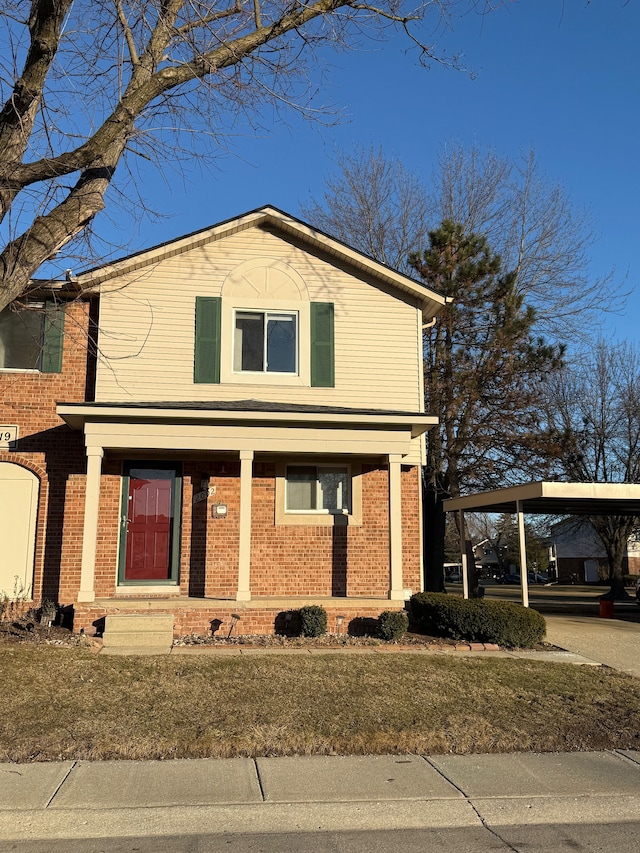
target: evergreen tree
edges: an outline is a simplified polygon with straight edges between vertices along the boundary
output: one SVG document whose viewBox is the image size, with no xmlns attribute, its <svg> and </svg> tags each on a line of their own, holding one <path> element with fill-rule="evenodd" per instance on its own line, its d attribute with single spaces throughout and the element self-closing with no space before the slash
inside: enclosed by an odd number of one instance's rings
<svg viewBox="0 0 640 853">
<path fill-rule="evenodd" d="M 483 236 L 466 233 L 462 225 L 446 219 L 438 229 L 429 233 L 429 246 L 422 254 L 414 253 L 409 260 L 412 268 L 426 285 L 452 299 L 424 334 L 425 394 L 426 412 L 439 418 L 439 426 L 427 432 L 427 457 L 423 475 L 424 520 L 425 588 L 432 591 L 444 590 L 443 571 L 445 531 L 444 499 L 459 496 L 462 486 L 467 490 L 504 485 L 508 473 L 526 469 L 528 446 L 536 432 L 543 385 L 541 378 L 560 365 L 562 351 L 532 334 L 536 315 L 516 290 L 516 275 L 502 272 L 500 257 L 492 252 Z M 477 579 L 473 571 L 471 587 L 477 589 Z"/>
</svg>

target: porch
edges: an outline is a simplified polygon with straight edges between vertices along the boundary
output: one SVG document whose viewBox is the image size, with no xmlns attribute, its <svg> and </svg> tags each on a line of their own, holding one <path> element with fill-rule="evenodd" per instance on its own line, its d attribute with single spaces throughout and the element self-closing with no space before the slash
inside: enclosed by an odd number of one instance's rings
<svg viewBox="0 0 640 853">
<path fill-rule="evenodd" d="M 219 636 L 246 634 L 262 634 L 287 633 L 293 612 L 307 605 L 320 605 L 327 611 L 329 632 L 338 634 L 359 633 L 366 625 L 365 620 L 376 619 L 384 610 L 402 610 L 406 604 L 404 598 L 392 599 L 381 597 L 302 596 L 290 597 L 271 596 L 255 597 L 248 601 L 238 601 L 230 599 L 194 598 L 185 596 L 165 597 L 139 597 L 132 595 L 113 598 L 99 598 L 91 603 L 77 603 L 74 608 L 74 629 L 91 635 L 102 632 L 103 621 L 107 616 L 122 615 L 171 615 L 173 619 L 173 634 L 176 639 L 190 634 L 209 636 L 215 633 Z"/>
<path fill-rule="evenodd" d="M 109 613 L 155 611 L 175 614 L 175 634 L 208 633 L 215 619 L 226 625 L 235 612 L 245 633 L 273 632 L 282 615 L 305 604 L 320 603 L 328 610 L 330 631 L 335 629 L 340 615 L 345 628 L 353 618 L 377 617 L 382 610 L 403 606 L 407 594 L 420 588 L 421 549 L 419 468 L 422 454 L 422 435 L 436 420 L 421 413 L 346 410 L 245 401 L 234 404 L 182 405 L 58 405 L 58 412 L 73 429 L 83 429 L 87 459 L 80 580 L 74 607 L 76 628 L 88 628 Z M 167 544 L 162 550 L 168 561 L 152 572 L 135 573 L 129 543 L 139 540 L 138 552 L 145 554 L 150 536 Z M 136 510 L 138 506 L 167 507 L 162 511 Z"/>
</svg>

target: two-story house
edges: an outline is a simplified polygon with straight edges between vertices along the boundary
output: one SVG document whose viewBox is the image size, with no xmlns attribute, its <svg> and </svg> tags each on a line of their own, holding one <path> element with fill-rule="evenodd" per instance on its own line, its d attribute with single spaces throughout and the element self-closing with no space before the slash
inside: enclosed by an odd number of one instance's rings
<svg viewBox="0 0 640 853">
<path fill-rule="evenodd" d="M 307 603 L 322 603 L 331 623 L 402 607 L 408 594 L 421 588 L 421 508 L 420 467 L 424 457 L 424 433 L 437 421 L 424 412 L 422 330 L 444 305 L 444 297 L 278 210 L 267 207 L 39 289 L 20 309 L 0 313 L 0 384 L 2 404 L 0 456 L 0 529 L 4 551 L 0 589 L 52 599 L 73 609 L 74 629 L 91 632 L 107 614 L 147 612 L 172 614 L 175 635 L 207 631 L 216 620 L 228 625 L 232 612 L 240 617 L 242 633 L 273 631 L 278 615 Z"/>
</svg>

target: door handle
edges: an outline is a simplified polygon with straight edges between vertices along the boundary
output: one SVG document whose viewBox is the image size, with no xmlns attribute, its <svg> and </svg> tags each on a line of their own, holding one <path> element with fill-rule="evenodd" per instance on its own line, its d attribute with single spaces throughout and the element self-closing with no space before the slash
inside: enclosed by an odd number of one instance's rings
<svg viewBox="0 0 640 853">
<path fill-rule="evenodd" d="M 121 517 L 121 525 L 123 529 L 128 529 L 128 526 L 130 522 L 127 515 L 123 514 Z"/>
</svg>

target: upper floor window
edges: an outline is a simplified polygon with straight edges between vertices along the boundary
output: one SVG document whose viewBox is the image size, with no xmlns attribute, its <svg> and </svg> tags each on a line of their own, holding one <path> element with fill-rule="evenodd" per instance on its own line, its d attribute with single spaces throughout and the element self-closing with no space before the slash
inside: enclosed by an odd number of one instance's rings
<svg viewBox="0 0 640 853">
<path fill-rule="evenodd" d="M 297 313 L 237 310 L 235 314 L 233 368 L 235 372 L 260 372 L 297 374 L 297 330 L 298 322 Z"/>
<path fill-rule="evenodd" d="M 52 304 L 38 303 L 30 303 L 28 307 L 24 307 L 19 310 L 11 305 L 0 312 L 0 369 L 11 370 L 39 370 L 43 372 L 60 372 L 61 368 L 64 312 Z"/>
<path fill-rule="evenodd" d="M 278 384 L 304 384 L 311 387 L 333 388 L 335 384 L 334 329 L 334 305 L 330 303 L 311 302 L 301 306 L 298 310 L 269 306 L 262 310 L 254 308 L 248 300 L 242 300 L 245 304 L 225 305 L 224 310 L 222 297 L 199 297 L 195 298 L 194 383 L 217 383 L 224 382 Z M 260 378 L 251 374 L 261 374 Z"/>
</svg>

